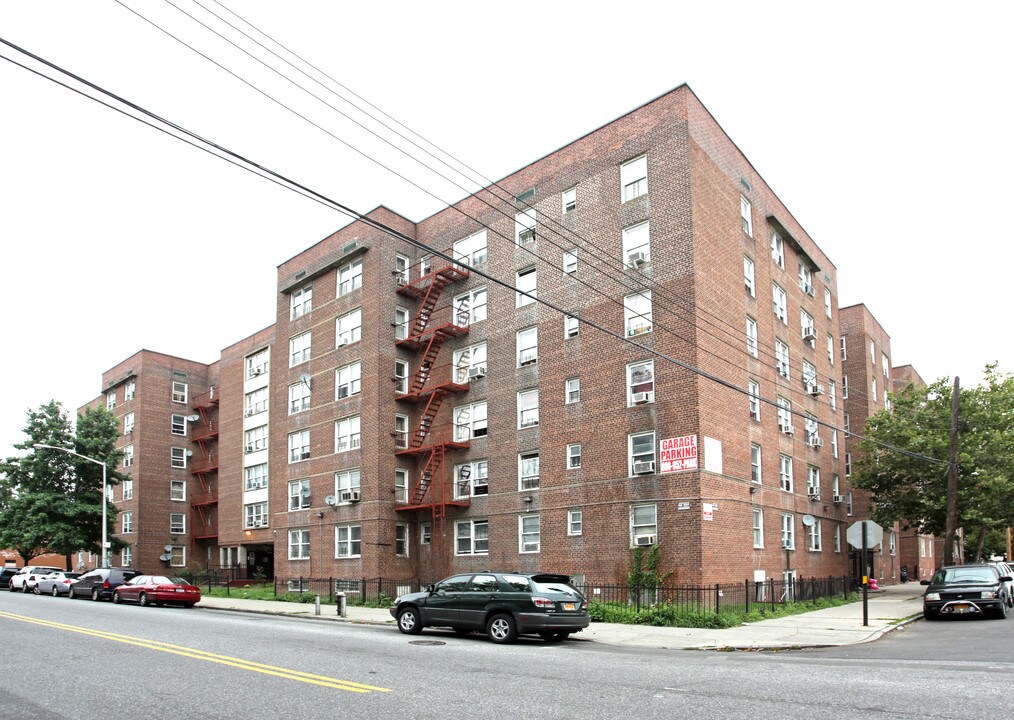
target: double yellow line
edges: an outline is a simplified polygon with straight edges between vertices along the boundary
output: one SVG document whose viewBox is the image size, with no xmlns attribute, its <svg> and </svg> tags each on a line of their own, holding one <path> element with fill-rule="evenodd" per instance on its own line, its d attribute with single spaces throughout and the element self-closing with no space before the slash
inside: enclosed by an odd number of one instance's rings
<svg viewBox="0 0 1014 720">
<path fill-rule="evenodd" d="M 0 617 L 59 630 L 67 631 L 171 654 L 219 664 L 282 678 L 355 693 L 390 692 L 391 689 L 362 684 L 250 661 L 243 659 L 147 639 L 96 630 L 0 611 Z"/>
</svg>

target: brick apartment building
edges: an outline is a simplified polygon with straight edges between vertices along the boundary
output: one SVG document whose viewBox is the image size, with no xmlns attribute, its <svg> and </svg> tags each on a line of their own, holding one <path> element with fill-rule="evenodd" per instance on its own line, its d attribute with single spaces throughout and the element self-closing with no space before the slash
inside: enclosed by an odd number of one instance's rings
<svg viewBox="0 0 1014 720">
<path fill-rule="evenodd" d="M 633 548 L 658 544 L 673 582 L 710 582 L 848 573 L 845 528 L 860 513 L 848 514 L 844 402 L 858 401 L 882 360 L 876 353 L 863 381 L 847 362 L 867 356 L 848 339 L 848 360 L 839 360 L 839 336 L 851 336 L 838 312 L 836 269 L 688 87 L 683 85 L 508 176 L 495 186 L 415 223 L 382 206 L 278 266 L 277 317 L 269 328 L 229 346 L 211 366 L 142 350 L 103 375 L 104 401 L 125 423 L 124 447 L 133 447 L 133 494 L 118 490 L 119 536 L 133 545 L 120 561 L 142 567 L 240 567 L 251 576 L 434 579 L 454 572 L 496 567 L 566 572 L 592 582 L 623 582 Z M 875 348 L 889 358 L 889 339 L 873 322 Z M 382 223 L 425 247 L 398 240 L 372 223 Z"/>
</svg>

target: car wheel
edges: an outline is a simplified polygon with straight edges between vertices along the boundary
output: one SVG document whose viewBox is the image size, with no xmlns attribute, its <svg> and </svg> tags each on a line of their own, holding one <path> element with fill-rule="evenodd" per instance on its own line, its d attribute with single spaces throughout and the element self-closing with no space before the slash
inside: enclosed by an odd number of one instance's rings
<svg viewBox="0 0 1014 720">
<path fill-rule="evenodd" d="M 57 597 L 59 596 L 59 592 L 58 588 L 55 584 L 53 585 L 51 593 L 53 597 Z"/>
<path fill-rule="evenodd" d="M 15 590 L 12 580 L 8 585 L 8 589 L 10 592 L 14 592 Z"/>
<path fill-rule="evenodd" d="M 143 607 L 147 607 L 152 606 L 146 593 L 141 593 L 139 597 L 139 604 Z"/>
<path fill-rule="evenodd" d="M 512 616 L 505 614 L 498 614 L 488 620 L 486 630 L 490 640 L 494 642 L 503 644 L 514 642 L 517 638 L 517 631 L 516 624 Z"/>
<path fill-rule="evenodd" d="M 113 603 L 115 604 L 119 604 L 123 601 L 122 600 L 119 593 L 114 591 L 111 598 Z"/>
<path fill-rule="evenodd" d="M 995 613 L 995 617 L 1002 620 L 1007 618 L 1008 611 L 1007 606 L 1005 602 L 1001 602 L 998 607 Z"/>
<path fill-rule="evenodd" d="M 100 600 L 100 592 L 98 588 L 93 588 L 91 594 L 91 600 L 96 602 Z"/>
<path fill-rule="evenodd" d="M 22 588 L 22 592 L 26 594 L 30 592 L 30 589 L 27 583 L 27 582 L 23 584 Z"/>
<path fill-rule="evenodd" d="M 404 609 L 398 613 L 397 620 L 398 627 L 401 632 L 405 634 L 420 634 L 423 628 L 421 619 L 416 608 L 412 607 Z"/>
<path fill-rule="evenodd" d="M 68 589 L 68 598 L 71 599 L 76 599 L 76 596 L 74 592 L 73 587 L 72 587 Z"/>
<path fill-rule="evenodd" d="M 42 593 L 40 588 L 38 584 L 33 588 L 33 593 L 36 595 L 41 595 Z"/>
</svg>

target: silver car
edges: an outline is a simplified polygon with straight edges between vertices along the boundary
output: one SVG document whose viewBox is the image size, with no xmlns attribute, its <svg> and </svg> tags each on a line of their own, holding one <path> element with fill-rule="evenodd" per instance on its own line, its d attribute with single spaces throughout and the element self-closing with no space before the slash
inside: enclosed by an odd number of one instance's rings
<svg viewBox="0 0 1014 720">
<path fill-rule="evenodd" d="M 69 595 L 70 586 L 80 577 L 81 573 L 73 572 L 58 571 L 39 577 L 33 589 L 36 595 L 49 594 L 54 597 L 58 597 L 62 595 Z"/>
<path fill-rule="evenodd" d="M 46 566 L 39 566 L 29 565 L 20 569 L 17 574 L 11 577 L 8 588 L 11 591 L 31 592 L 39 576 L 53 572 L 61 571 L 61 568 Z"/>
</svg>

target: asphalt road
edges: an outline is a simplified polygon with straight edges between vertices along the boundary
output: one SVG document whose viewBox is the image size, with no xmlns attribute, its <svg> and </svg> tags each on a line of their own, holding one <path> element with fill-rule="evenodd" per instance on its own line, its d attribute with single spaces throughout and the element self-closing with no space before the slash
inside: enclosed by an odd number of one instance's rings
<svg viewBox="0 0 1014 720">
<path fill-rule="evenodd" d="M 638 718 L 756 717 L 763 718 L 982 718 L 1008 715 L 1014 620 L 917 623 L 873 644 L 837 649 L 767 653 L 633 650 L 574 640 L 559 644 L 525 639 L 513 646 L 495 646 L 480 636 L 461 638 L 434 630 L 409 638 L 392 627 L 363 626 L 197 609 L 148 608 L 0 593 L 0 641 L 4 650 L 0 664 L 4 686 L 0 717 L 98 719 L 140 716 L 147 718 L 355 718 L 365 720 L 385 718 Z"/>
</svg>

